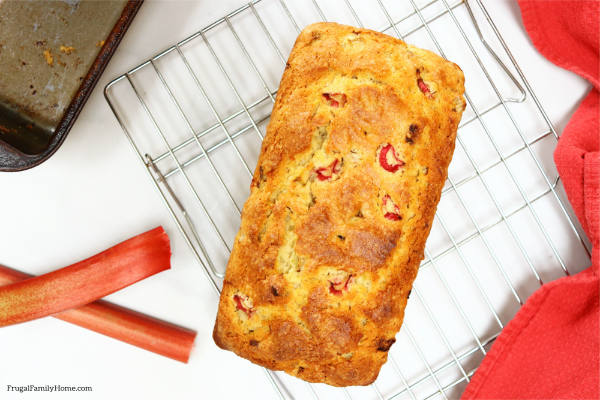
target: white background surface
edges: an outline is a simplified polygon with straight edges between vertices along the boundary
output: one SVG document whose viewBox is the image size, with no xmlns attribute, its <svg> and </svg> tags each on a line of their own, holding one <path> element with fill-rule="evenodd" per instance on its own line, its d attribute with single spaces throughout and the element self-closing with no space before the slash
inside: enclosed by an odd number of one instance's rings
<svg viewBox="0 0 600 400">
<path fill-rule="evenodd" d="M 47 161 L 34 169 L 18 173 L 0 173 L 0 263 L 33 274 L 41 274 L 90 256 L 120 241 L 158 225 L 163 225 L 171 236 L 173 249 L 172 270 L 157 275 L 111 296 L 111 301 L 197 330 L 198 336 L 190 363 L 184 365 L 51 318 L 0 329 L 0 398 L 135 398 L 156 399 L 227 398 L 262 399 L 271 397 L 273 392 L 261 370 L 227 352 L 217 349 L 211 338 L 217 298 L 170 218 L 102 96 L 102 89 L 109 80 L 152 55 L 243 4 L 243 0 L 167 2 L 147 1 L 142 7 L 62 147 Z M 553 122 L 560 132 L 587 90 L 587 84 L 581 79 L 552 65 L 535 52 L 523 29 L 518 8 L 513 0 L 488 1 L 486 5 Z M 94 392 L 85 394 L 8 393 L 5 386 L 34 385 L 92 386 Z"/>
</svg>

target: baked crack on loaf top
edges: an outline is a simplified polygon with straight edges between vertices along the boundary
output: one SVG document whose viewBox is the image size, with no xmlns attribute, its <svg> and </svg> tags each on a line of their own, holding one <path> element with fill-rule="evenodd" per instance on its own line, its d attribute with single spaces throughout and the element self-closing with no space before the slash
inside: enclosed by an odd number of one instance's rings
<svg viewBox="0 0 600 400">
<path fill-rule="evenodd" d="M 457 127 L 464 109 L 464 75 L 458 66 L 428 51 L 417 48 L 382 33 L 333 23 L 316 23 L 305 28 L 298 37 L 284 72 L 241 221 L 225 276 L 214 332 L 215 344 L 267 368 L 281 370 L 305 380 L 338 386 L 367 385 L 375 380 L 402 323 L 406 303 L 419 266 L 453 151 Z"/>
</svg>

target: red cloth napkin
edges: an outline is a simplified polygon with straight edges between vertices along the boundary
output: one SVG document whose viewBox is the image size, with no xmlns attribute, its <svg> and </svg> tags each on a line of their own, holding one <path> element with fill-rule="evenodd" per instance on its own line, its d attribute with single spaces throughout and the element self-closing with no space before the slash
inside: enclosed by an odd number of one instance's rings
<svg viewBox="0 0 600 400">
<path fill-rule="evenodd" d="M 525 27 L 537 49 L 548 59 L 557 65 L 575 72 L 590 81 L 594 86 L 573 116 L 559 140 L 554 159 L 568 196 L 578 218 L 593 244 L 592 266 L 577 275 L 565 277 L 545 285 L 533 294 L 497 339 L 463 394 L 462 399 L 600 399 L 599 324 L 599 241 L 600 197 L 599 62 L 600 2 L 592 0 L 538 1 L 518 0 Z"/>
</svg>

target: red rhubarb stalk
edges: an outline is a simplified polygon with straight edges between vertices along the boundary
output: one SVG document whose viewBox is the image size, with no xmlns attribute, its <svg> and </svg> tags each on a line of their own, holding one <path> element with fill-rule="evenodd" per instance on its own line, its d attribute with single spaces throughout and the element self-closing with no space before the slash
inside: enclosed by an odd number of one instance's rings
<svg viewBox="0 0 600 400">
<path fill-rule="evenodd" d="M 402 219 L 400 212 L 399 207 L 394 203 L 389 195 L 385 195 L 383 199 L 384 217 L 387 219 L 394 221 L 398 221 Z"/>
<path fill-rule="evenodd" d="M 242 310 L 248 317 L 252 317 L 251 316 L 254 311 L 253 308 L 252 303 L 248 297 L 246 296 L 235 294 L 233 298 L 236 304 L 236 310 Z"/>
<path fill-rule="evenodd" d="M 386 212 L 384 216 L 385 218 L 393 221 L 397 221 L 401 220 L 401 216 L 397 213 Z"/>
<path fill-rule="evenodd" d="M 421 78 L 420 72 L 421 71 L 417 70 L 417 84 L 421 92 L 428 98 L 433 98 L 433 93 L 428 84 Z"/>
<path fill-rule="evenodd" d="M 317 168 L 315 171 L 317 175 L 317 178 L 322 181 L 328 180 L 332 178 L 334 174 L 338 174 L 339 173 L 341 169 L 341 165 L 339 165 L 339 161 L 340 160 L 336 159 L 329 165 L 330 166 Z"/>
<path fill-rule="evenodd" d="M 382 168 L 389 172 L 394 173 L 401 167 L 405 165 L 404 161 L 398 158 L 394 148 L 392 145 L 388 143 L 382 146 L 379 153 L 379 162 Z"/>
<path fill-rule="evenodd" d="M 0 287 L 0 326 L 7 326 L 43 317 L 85 305 L 157 273 L 170 268 L 170 253 L 169 239 L 161 226 L 125 241 L 94 256 L 67 267 L 42 275 Z"/>
<path fill-rule="evenodd" d="M 185 363 L 188 361 L 194 342 L 196 332 L 114 304 L 103 300 L 98 300 L 94 302 L 75 309 L 68 310 L 58 314 L 52 315 L 56 318 L 153 352 Z M 7 285 L 30 278 L 31 275 L 0 265 L 0 286 Z"/>
<path fill-rule="evenodd" d="M 329 281 L 329 293 L 335 294 L 337 296 L 341 296 L 343 291 L 348 291 L 348 286 L 352 280 L 352 274 L 350 274 L 346 279 L 339 277 L 338 278 L 333 280 L 334 281 Z"/>
<path fill-rule="evenodd" d="M 337 295 L 342 295 L 343 291 L 347 291 L 352 277 L 351 273 L 346 279 L 345 281 L 340 279 L 333 281 L 329 281 L 330 285 L 329 289 L 330 293 Z"/>
<path fill-rule="evenodd" d="M 327 101 L 330 106 L 336 108 L 341 106 L 342 108 L 346 104 L 347 98 L 346 94 L 342 93 L 322 93 L 323 98 Z"/>
<path fill-rule="evenodd" d="M 431 97 L 431 92 L 428 85 L 420 78 L 418 78 L 417 83 L 419 88 L 426 96 Z"/>
</svg>

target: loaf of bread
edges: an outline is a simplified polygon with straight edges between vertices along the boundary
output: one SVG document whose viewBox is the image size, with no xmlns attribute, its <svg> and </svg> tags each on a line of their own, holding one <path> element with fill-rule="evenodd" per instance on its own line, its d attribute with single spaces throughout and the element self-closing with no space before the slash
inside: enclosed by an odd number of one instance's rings
<svg viewBox="0 0 600 400">
<path fill-rule="evenodd" d="M 424 248 L 454 149 L 457 127 L 464 109 L 464 76 L 458 66 L 428 51 L 417 48 L 382 33 L 331 23 L 316 23 L 305 28 L 298 37 L 286 66 L 251 186 L 251 192 L 243 210 L 241 224 L 228 264 L 214 330 L 216 344 L 268 369 L 281 370 L 304 380 L 337 386 L 366 385 L 375 380 L 401 326 L 408 297 L 424 252 Z"/>
</svg>

